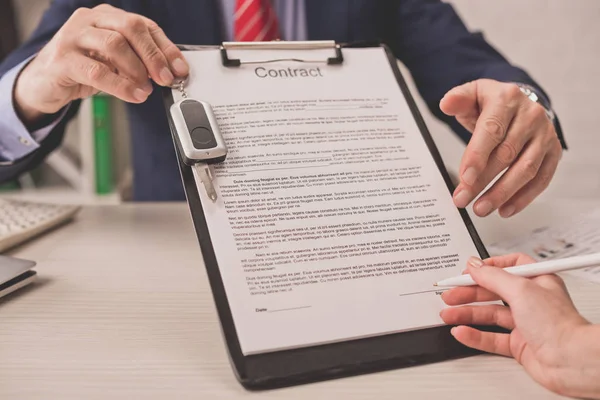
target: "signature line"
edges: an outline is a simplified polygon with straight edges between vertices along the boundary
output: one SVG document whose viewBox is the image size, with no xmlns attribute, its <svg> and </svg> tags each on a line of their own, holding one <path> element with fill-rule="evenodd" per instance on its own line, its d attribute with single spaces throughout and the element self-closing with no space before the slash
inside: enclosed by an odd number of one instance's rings
<svg viewBox="0 0 600 400">
<path fill-rule="evenodd" d="M 271 313 L 275 312 L 288 311 L 302 309 L 310 308 L 313 307 L 309 305 L 307 306 L 296 307 L 290 308 L 280 309 L 270 310 L 267 312 Z"/>
<path fill-rule="evenodd" d="M 416 292 L 399 294 L 399 296 L 407 296 L 420 294 L 427 293 L 443 291 L 450 290 L 448 289 L 433 289 L 435 290 L 431 290 Z"/>
</svg>

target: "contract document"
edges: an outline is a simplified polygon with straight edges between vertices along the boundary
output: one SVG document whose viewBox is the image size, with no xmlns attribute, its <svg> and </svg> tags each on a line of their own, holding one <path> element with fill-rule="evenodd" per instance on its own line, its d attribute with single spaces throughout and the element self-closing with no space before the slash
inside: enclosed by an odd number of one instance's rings
<svg viewBox="0 0 600 400">
<path fill-rule="evenodd" d="M 226 161 L 211 167 L 218 199 L 215 203 L 206 196 L 199 175 L 196 179 L 206 221 L 243 355 L 249 355 L 376 336 L 443 325 L 439 312 L 445 306 L 433 282 L 462 273 L 468 258 L 479 254 L 465 221 L 453 203 L 451 194 L 402 92 L 382 48 L 345 48 L 343 66 L 289 61 L 243 65 L 235 69 L 223 67 L 218 50 L 185 52 L 192 71 L 186 89 L 188 95 L 211 104 L 229 151 Z M 251 60 L 297 57 L 298 51 L 264 51 L 230 50 L 230 56 Z M 306 51 L 308 58 L 328 57 L 330 49 Z M 180 92 L 173 90 L 174 101 L 181 100 Z"/>
</svg>

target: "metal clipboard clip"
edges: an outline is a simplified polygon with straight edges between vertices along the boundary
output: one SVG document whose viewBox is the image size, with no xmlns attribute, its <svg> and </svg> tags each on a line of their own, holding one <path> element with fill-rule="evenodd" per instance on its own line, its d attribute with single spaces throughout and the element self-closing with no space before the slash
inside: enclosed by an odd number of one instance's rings
<svg viewBox="0 0 600 400">
<path fill-rule="evenodd" d="M 248 64 L 260 64 L 289 61 L 305 63 L 320 63 L 330 65 L 340 65 L 344 62 L 341 46 L 334 41 L 328 40 L 324 41 L 281 41 L 259 42 L 223 42 L 220 49 L 223 66 L 230 67 L 237 67 Z M 333 49 L 335 56 L 323 59 L 310 59 L 290 58 L 272 59 L 252 61 L 245 61 L 238 59 L 229 58 L 228 54 L 228 50 L 316 50 L 319 49 Z"/>
<path fill-rule="evenodd" d="M 182 99 L 171 106 L 170 110 L 176 133 L 177 141 L 184 163 L 192 167 L 195 175 L 204 186 L 208 197 L 214 202 L 218 199 L 213 183 L 213 177 L 208 164 L 222 162 L 227 154 L 227 148 L 223 139 L 220 134 L 216 120 L 208 103 L 191 98 L 185 88 L 189 76 L 185 79 L 172 84 L 171 89 L 180 91 Z M 221 46 L 202 46 L 180 45 L 182 50 L 219 49 L 221 54 L 222 62 L 225 67 L 237 67 L 248 64 L 259 64 L 281 62 L 287 61 L 305 63 L 319 63 L 329 65 L 340 65 L 344 62 L 341 46 L 334 41 L 281 41 L 259 42 L 223 42 Z M 243 60 L 229 58 L 228 50 L 319 50 L 322 49 L 332 49 L 335 56 L 318 59 L 288 58 L 281 58 L 262 60 Z"/>
</svg>

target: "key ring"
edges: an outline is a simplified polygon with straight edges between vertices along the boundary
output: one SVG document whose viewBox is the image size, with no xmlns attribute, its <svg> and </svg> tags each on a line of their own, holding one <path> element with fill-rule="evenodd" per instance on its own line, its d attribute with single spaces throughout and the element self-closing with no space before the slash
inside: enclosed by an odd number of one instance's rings
<svg viewBox="0 0 600 400">
<path fill-rule="evenodd" d="M 183 99 L 188 98 L 187 92 L 185 90 L 185 86 L 189 80 L 189 75 L 184 78 L 185 79 L 178 80 L 171 84 L 170 88 L 174 90 L 179 90 Z"/>
</svg>

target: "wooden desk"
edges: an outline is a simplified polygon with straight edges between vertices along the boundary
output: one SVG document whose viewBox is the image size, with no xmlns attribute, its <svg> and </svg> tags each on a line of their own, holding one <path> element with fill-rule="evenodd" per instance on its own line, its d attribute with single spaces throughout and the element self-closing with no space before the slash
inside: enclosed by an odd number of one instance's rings
<svg viewBox="0 0 600 400">
<path fill-rule="evenodd" d="M 84 209 L 77 221 L 18 249 L 13 255 L 36 260 L 38 264 L 39 282 L 0 302 L 0 399 L 225 399 L 250 398 L 281 399 L 464 399 L 546 399 L 555 397 L 532 381 L 513 360 L 485 355 L 461 360 L 356 377 L 268 392 L 251 393 L 244 391 L 234 378 L 227 358 L 210 292 L 186 204 L 155 205 L 108 206 Z M 575 301 L 586 316 L 596 322 L 600 321 L 600 292 L 597 285 L 581 281 L 568 280 Z"/>
</svg>

